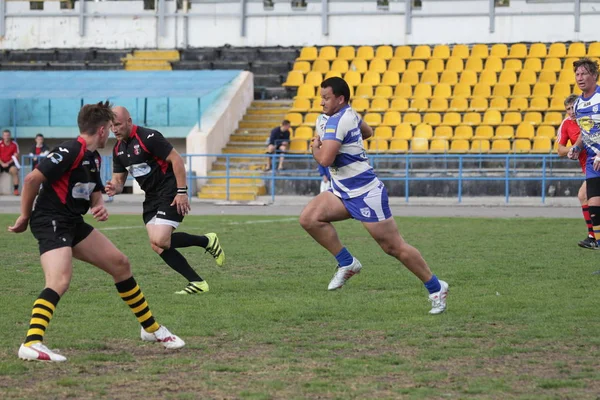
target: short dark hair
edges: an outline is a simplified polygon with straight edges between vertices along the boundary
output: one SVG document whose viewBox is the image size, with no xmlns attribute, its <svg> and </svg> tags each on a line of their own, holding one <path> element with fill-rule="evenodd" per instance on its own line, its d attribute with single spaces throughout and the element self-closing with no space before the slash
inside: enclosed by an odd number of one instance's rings
<svg viewBox="0 0 600 400">
<path fill-rule="evenodd" d="M 39 137 L 44 138 L 43 134 L 39 133 L 37 135 L 36 133 L 36 138 Z"/>
<path fill-rule="evenodd" d="M 598 77 L 599 68 L 598 63 L 598 62 L 589 58 L 585 57 L 573 62 L 574 73 L 575 72 L 576 72 L 578 68 L 583 66 L 587 71 L 589 73 Z"/>
<path fill-rule="evenodd" d="M 4 132 L 11 134 L 11 131 L 9 129 L 5 129 L 1 132 L 4 133 L 6 133 Z"/>
<path fill-rule="evenodd" d="M 566 106 L 572 104 L 577 100 L 579 96 L 578 96 L 574 94 L 570 95 L 565 99 L 564 104 Z"/>
<path fill-rule="evenodd" d="M 80 132 L 91 135 L 95 134 L 99 127 L 104 125 L 108 122 L 114 121 L 115 116 L 112 110 L 112 107 L 109 101 L 103 102 L 102 101 L 96 104 L 87 104 L 82 107 L 78 115 L 77 120 Z"/>
<path fill-rule="evenodd" d="M 339 77 L 331 77 L 324 80 L 321 84 L 321 88 L 325 88 L 330 87 L 334 95 L 338 97 L 343 95 L 345 99 L 345 103 L 350 101 L 350 89 L 346 81 Z"/>
<path fill-rule="evenodd" d="M 285 119 L 284 119 L 281 124 L 284 125 L 291 125 L 291 122 L 289 120 Z"/>
</svg>

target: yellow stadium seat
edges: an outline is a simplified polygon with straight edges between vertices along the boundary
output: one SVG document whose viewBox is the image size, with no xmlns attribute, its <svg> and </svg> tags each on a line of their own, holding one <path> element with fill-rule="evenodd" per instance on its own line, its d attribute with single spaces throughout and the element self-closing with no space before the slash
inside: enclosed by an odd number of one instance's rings
<svg viewBox="0 0 600 400">
<path fill-rule="evenodd" d="M 559 72 L 562 68 L 561 62 L 559 58 L 546 58 L 543 64 L 542 70 L 547 70 L 557 72 Z"/>
<path fill-rule="evenodd" d="M 360 97 L 369 98 L 373 97 L 373 86 L 371 85 L 365 84 L 361 84 L 356 87 L 356 89 L 354 95 L 356 97 Z"/>
<path fill-rule="evenodd" d="M 323 76 L 321 72 L 312 71 L 305 75 L 305 84 L 309 84 L 315 86 L 320 86 L 323 81 Z"/>
<path fill-rule="evenodd" d="M 439 79 L 440 83 L 444 83 L 452 85 L 454 85 L 459 82 L 458 81 L 458 77 L 456 72 L 454 71 L 450 71 L 447 70 L 443 71 Z"/>
<path fill-rule="evenodd" d="M 429 153 L 447 153 L 449 150 L 449 143 L 447 139 L 432 139 L 430 143 Z"/>
<path fill-rule="evenodd" d="M 436 45 L 433 50 L 433 52 L 431 56 L 431 58 L 436 59 L 440 59 L 444 60 L 449 58 L 450 56 L 450 50 L 448 46 L 446 45 Z"/>
<path fill-rule="evenodd" d="M 419 80 L 419 73 L 413 70 L 407 70 L 402 74 L 401 79 L 401 83 L 405 83 L 409 84 L 413 86 L 417 84 Z"/>
<path fill-rule="evenodd" d="M 402 112 L 407 111 L 409 107 L 409 103 L 407 99 L 403 97 L 396 97 L 392 99 L 389 109 L 391 111 L 397 111 Z"/>
<path fill-rule="evenodd" d="M 454 97 L 451 101 L 449 106 L 448 111 L 458 112 L 462 112 L 467 111 L 468 107 L 468 101 L 466 97 Z"/>
<path fill-rule="evenodd" d="M 565 107 L 564 108 L 564 103 L 565 97 L 561 97 L 563 98 L 556 96 L 558 97 L 552 97 L 550 103 L 550 107 L 549 105 L 548 110 L 553 111 L 564 111 Z"/>
<path fill-rule="evenodd" d="M 511 99 L 510 104 L 507 110 L 512 111 L 523 111 L 528 109 L 529 105 L 528 106 L 528 101 L 526 97 L 516 97 Z"/>
<path fill-rule="evenodd" d="M 365 98 L 353 98 L 351 104 L 352 108 L 356 111 L 360 113 L 361 113 L 369 109 L 369 100 Z M 384 99 L 376 99 L 373 101 L 378 100 L 386 100 Z M 380 111 L 384 111 L 383 109 Z"/>
<path fill-rule="evenodd" d="M 448 109 L 448 100 L 444 98 L 436 98 L 434 97 L 431 101 L 429 107 L 429 111 L 436 112 L 446 112 Z"/>
<path fill-rule="evenodd" d="M 456 57 L 461 59 L 465 59 L 469 57 L 470 52 L 468 46 L 463 44 L 457 44 L 453 46 L 451 55 L 452 57 Z"/>
<path fill-rule="evenodd" d="M 452 138 L 453 134 L 453 127 L 449 126 L 439 126 L 435 128 L 433 137 L 435 138 L 448 139 Z"/>
<path fill-rule="evenodd" d="M 513 86 L 512 96 L 515 97 L 529 97 L 531 94 L 531 88 L 529 84 L 522 83 L 518 83 Z"/>
<path fill-rule="evenodd" d="M 311 106 L 310 99 L 304 98 L 299 98 L 295 99 L 290 110 L 292 112 L 308 112 Z"/>
<path fill-rule="evenodd" d="M 497 82 L 497 74 L 495 71 L 489 70 L 485 70 L 485 69 L 480 73 L 478 83 L 483 83 L 494 86 Z"/>
<path fill-rule="evenodd" d="M 444 61 L 445 60 L 439 59 L 429 59 L 426 65 L 426 70 L 436 72 L 436 73 L 440 73 L 445 70 Z"/>
<path fill-rule="evenodd" d="M 390 152 L 399 153 L 404 153 L 408 152 L 408 140 L 404 139 L 394 139 L 390 140 L 390 145 L 389 150 Z"/>
<path fill-rule="evenodd" d="M 502 70 L 510 71 L 519 72 L 522 70 L 523 66 L 522 61 L 518 59 L 506 59 L 504 62 L 504 69 Z"/>
<path fill-rule="evenodd" d="M 476 127 L 475 133 L 472 140 L 488 139 L 492 139 L 494 135 L 494 128 L 490 126 L 486 125 L 481 125 Z"/>
<path fill-rule="evenodd" d="M 299 86 L 298 87 L 298 91 L 296 97 L 313 98 L 317 96 L 316 88 L 312 85 L 307 85 L 303 84 Z"/>
<path fill-rule="evenodd" d="M 394 97 L 400 97 L 405 98 L 407 99 L 412 97 L 412 86 L 408 83 L 400 83 L 395 87 L 394 92 Z"/>
<path fill-rule="evenodd" d="M 543 82 L 539 82 L 534 85 L 533 89 L 532 96 L 537 97 L 535 96 L 542 97 L 549 97 L 551 93 L 550 86 L 550 84 Z"/>
<path fill-rule="evenodd" d="M 369 61 L 374 58 L 374 50 L 372 46 L 360 46 L 357 51 L 356 56 L 357 58 L 361 58 L 366 60 Z"/>
<path fill-rule="evenodd" d="M 450 146 L 449 153 L 455 153 L 459 154 L 466 153 L 469 151 L 469 141 L 464 139 L 454 139 L 453 141 L 452 139 Z"/>
<path fill-rule="evenodd" d="M 370 126 L 372 127 L 376 127 L 380 125 L 381 123 L 381 114 L 379 113 L 366 113 L 363 120 Z"/>
<path fill-rule="evenodd" d="M 430 58 L 431 56 L 431 48 L 427 45 L 419 45 L 415 47 L 412 57 L 413 59 L 422 60 L 426 60 Z"/>
<path fill-rule="evenodd" d="M 452 95 L 452 87 L 448 84 L 441 83 L 436 85 L 435 86 L 432 97 L 435 98 L 441 98 L 446 99 L 451 97 Z"/>
<path fill-rule="evenodd" d="M 518 126 L 516 131 L 515 138 L 520 139 L 531 139 L 535 136 L 535 132 L 534 128 L 532 124 L 525 122 L 521 122 Z"/>
<path fill-rule="evenodd" d="M 415 112 L 422 112 L 427 110 L 428 108 L 428 100 L 425 98 L 415 98 L 410 101 L 410 106 L 408 110 L 408 111 Z"/>
<path fill-rule="evenodd" d="M 548 137 L 536 137 L 533 139 L 533 143 L 531 151 L 533 153 L 551 153 L 552 151 L 552 142 L 550 138 Z"/>
<path fill-rule="evenodd" d="M 531 112 L 526 112 L 524 116 L 523 117 L 523 122 L 527 122 L 535 126 L 541 124 L 542 120 L 542 115 L 540 112 L 536 112 L 530 111 Z"/>
<path fill-rule="evenodd" d="M 500 139 L 498 140 L 494 140 L 491 147 L 490 152 L 493 153 L 510 153 L 511 151 L 511 145 L 509 140 Z"/>
<path fill-rule="evenodd" d="M 313 46 L 314 47 L 305 47 L 301 49 L 301 53 L 297 59 L 297 61 L 313 61 L 317 58 L 318 54 L 318 52 L 317 48 Z"/>
<path fill-rule="evenodd" d="M 453 93 L 453 97 L 460 97 L 464 98 L 471 97 L 471 86 L 467 84 L 461 83 L 459 83 L 454 86 Z"/>
<path fill-rule="evenodd" d="M 461 124 L 461 115 L 457 112 L 448 112 L 443 115 L 443 118 L 441 122 L 441 125 L 452 126 L 457 126 Z"/>
<path fill-rule="evenodd" d="M 538 78 L 538 82 L 545 83 L 552 85 L 556 83 L 556 74 L 554 71 L 542 70 L 540 73 Z"/>
<path fill-rule="evenodd" d="M 493 97 L 490 102 L 489 109 L 494 110 L 502 111 L 506 111 L 508 108 L 508 101 L 506 98 L 502 97 Z M 481 110 L 484 111 L 486 110 Z"/>
<path fill-rule="evenodd" d="M 575 75 L 573 71 L 573 69 L 562 69 L 559 75 L 558 82 L 565 83 L 572 85 L 576 83 L 575 79 Z"/>
<path fill-rule="evenodd" d="M 342 78 L 343 74 L 341 72 L 337 71 L 328 71 L 325 75 L 324 79 L 325 78 L 326 79 L 333 77 L 338 77 Z"/>
<path fill-rule="evenodd" d="M 384 85 L 391 86 L 395 86 L 400 82 L 399 78 L 399 74 L 397 72 L 389 71 L 385 71 L 382 76 L 381 79 L 381 84 Z"/>
<path fill-rule="evenodd" d="M 471 57 L 477 57 L 483 59 L 487 58 L 489 54 L 488 45 L 486 44 L 476 44 L 472 46 L 471 51 Z"/>
<path fill-rule="evenodd" d="M 496 110 L 488 110 L 484 113 L 483 120 L 483 124 L 493 125 L 494 126 L 500 124 L 502 120 L 502 117 L 500 112 Z"/>
<path fill-rule="evenodd" d="M 495 133 L 493 139 L 496 140 L 504 140 L 509 139 L 509 140 L 514 138 L 514 128 L 511 126 L 498 126 L 495 131 Z"/>
<path fill-rule="evenodd" d="M 547 112 L 544 117 L 543 125 L 551 125 L 558 126 L 562 123 L 563 119 L 563 117 L 561 113 L 557 112 Z"/>
<path fill-rule="evenodd" d="M 285 115 L 285 119 L 286 119 L 291 122 L 290 123 L 292 127 L 296 127 L 302 125 L 303 119 L 303 118 L 302 114 L 294 112 L 290 112 Z"/>
<path fill-rule="evenodd" d="M 351 61 L 349 68 L 350 71 L 355 71 L 360 73 L 364 73 L 368 70 L 368 66 L 367 61 L 361 58 L 356 58 Z"/>
<path fill-rule="evenodd" d="M 505 44 L 494 44 L 491 48 L 490 53 L 490 57 L 495 56 L 493 57 L 498 57 L 502 59 L 507 57 L 508 55 L 508 46 Z"/>
<path fill-rule="evenodd" d="M 528 56 L 530 58 L 545 58 L 547 54 L 547 49 L 545 44 L 543 43 L 535 43 L 530 45 Z"/>
<path fill-rule="evenodd" d="M 580 59 L 571 57 L 569 58 L 564 59 L 562 66 L 562 69 L 567 69 L 571 71 L 574 71 L 574 63 Z"/>
<path fill-rule="evenodd" d="M 282 86 L 289 87 L 296 87 L 302 85 L 304 82 L 304 75 L 302 71 L 295 70 L 291 70 L 288 74 L 286 81 L 282 84 Z"/>
<path fill-rule="evenodd" d="M 450 57 L 446 62 L 446 66 L 445 71 L 459 72 L 463 71 L 464 67 L 464 64 L 463 59 L 456 57 Z"/>
<path fill-rule="evenodd" d="M 292 71 L 299 71 L 305 74 L 309 72 L 311 70 L 311 66 L 310 62 L 306 61 L 295 61 L 293 67 Z"/>
<path fill-rule="evenodd" d="M 428 84 L 435 85 L 438 83 L 438 73 L 433 71 L 425 70 L 421 75 L 420 79 L 420 83 L 424 83 Z"/>
<path fill-rule="evenodd" d="M 420 124 L 422 121 L 421 115 L 419 113 L 409 112 L 404 114 L 403 119 L 403 123 L 406 123 L 414 126 Z"/>
<path fill-rule="evenodd" d="M 414 71 L 418 73 L 424 72 L 425 68 L 425 62 L 422 60 L 412 60 L 408 62 L 407 70 L 410 71 Z"/>
<path fill-rule="evenodd" d="M 368 152 L 369 151 L 369 147 L 370 141 L 369 139 L 362 141 L 363 149 Z"/>
<path fill-rule="evenodd" d="M 367 72 L 363 74 L 362 83 L 374 86 L 380 85 L 381 81 L 380 73 L 372 71 L 367 71 Z"/>
<path fill-rule="evenodd" d="M 397 125 L 395 129 L 394 130 L 394 139 L 405 139 L 403 140 L 411 139 L 413 130 L 412 125 L 408 123 L 403 123 L 398 125 Z"/>
<path fill-rule="evenodd" d="M 383 46 L 378 46 L 375 53 L 375 57 L 378 58 L 385 60 L 389 60 L 394 57 L 394 52 L 393 47 L 385 45 L 381 45 Z"/>
<path fill-rule="evenodd" d="M 413 138 L 411 141 L 411 152 L 416 153 L 427 153 L 429 150 L 429 144 L 428 139 L 424 138 Z"/>
<path fill-rule="evenodd" d="M 470 140 L 473 136 L 473 130 L 472 126 L 464 125 L 459 125 L 461 126 L 457 126 L 454 130 L 454 139 L 461 139 Z"/>
<path fill-rule="evenodd" d="M 485 64 L 484 69 L 496 72 L 500 72 L 503 68 L 503 64 L 502 59 L 498 57 L 491 56 L 486 60 Z"/>
<path fill-rule="evenodd" d="M 379 153 L 383 152 L 387 152 L 388 150 L 389 145 L 387 140 L 383 140 L 375 138 L 374 138 L 370 140 L 369 148 L 369 152 Z"/>
<path fill-rule="evenodd" d="M 481 115 L 480 113 L 472 112 L 468 112 L 464 114 L 463 119 L 463 124 L 466 125 L 476 126 L 480 124 L 481 122 Z"/>
<path fill-rule="evenodd" d="M 494 97 L 502 97 L 507 98 L 511 96 L 511 90 L 510 85 L 501 83 L 498 83 L 500 84 L 496 84 L 493 88 L 492 95 Z"/>
<path fill-rule="evenodd" d="M 566 47 L 564 43 L 552 43 L 549 48 L 548 51 L 547 57 L 551 57 L 562 58 L 566 57 L 567 53 L 566 52 Z M 585 55 L 585 50 L 584 53 Z"/>
<path fill-rule="evenodd" d="M 433 112 L 429 112 L 424 114 L 422 122 L 430 125 L 433 127 L 440 125 L 442 121 L 442 117 L 440 113 Z"/>
<path fill-rule="evenodd" d="M 527 49 L 526 45 L 521 43 L 519 43 L 511 45 L 509 55 L 508 53 L 508 58 L 521 59 L 526 58 L 527 54 Z"/>
<path fill-rule="evenodd" d="M 530 102 L 529 109 L 533 111 L 546 111 L 548 108 L 548 102 L 547 98 L 543 97 L 533 97 Z"/>
<path fill-rule="evenodd" d="M 393 89 L 391 86 L 383 85 L 379 85 L 375 90 L 374 98 L 383 98 L 388 99 L 392 97 L 393 95 Z"/>
<path fill-rule="evenodd" d="M 510 125 L 512 126 L 520 124 L 522 121 L 522 117 L 520 112 L 513 111 L 509 111 L 509 112 L 504 113 L 503 120 L 502 119 L 501 125 Z"/>
<path fill-rule="evenodd" d="M 391 139 L 393 136 L 393 132 L 391 127 L 389 126 L 380 126 L 376 128 L 375 127 L 374 136 L 375 138 L 380 139 Z"/>
<path fill-rule="evenodd" d="M 347 82 L 349 86 L 358 86 L 361 82 L 361 74 L 357 71 L 350 70 L 344 74 L 343 79 Z"/>
<path fill-rule="evenodd" d="M 531 70 L 523 70 L 519 75 L 518 83 L 522 83 L 532 85 L 536 83 L 537 79 L 536 72 L 535 72 Z"/>
<path fill-rule="evenodd" d="M 467 70 L 466 70 L 461 73 L 460 78 L 458 83 L 461 84 L 469 85 L 470 86 L 474 86 L 478 81 L 477 74 L 475 71 Z"/>
<path fill-rule="evenodd" d="M 473 97 L 490 97 L 491 95 L 491 88 L 489 84 L 481 83 L 479 83 L 474 86 L 472 94 Z"/>
<path fill-rule="evenodd" d="M 547 125 L 542 125 L 537 128 L 536 133 L 536 137 L 545 137 L 551 139 L 552 139 L 556 138 L 557 134 L 557 128 L 556 130 L 553 126 Z"/>
<path fill-rule="evenodd" d="M 334 60 L 337 56 L 337 52 L 335 47 L 331 46 L 325 46 L 320 49 L 319 53 L 318 58 L 319 59 L 330 61 Z"/>
<path fill-rule="evenodd" d="M 319 118 L 320 113 L 314 113 L 308 112 L 310 113 L 305 114 L 304 119 L 304 125 L 314 126 L 316 123 L 318 116 Z"/>
<path fill-rule="evenodd" d="M 516 71 L 508 70 L 503 70 L 500 74 L 498 81 L 500 83 L 504 84 L 513 85 L 517 83 L 517 76 L 515 72 Z"/>
<path fill-rule="evenodd" d="M 529 153 L 531 150 L 531 141 L 528 139 L 516 139 L 513 143 L 513 152 L 518 153 Z"/>
<path fill-rule="evenodd" d="M 319 97 L 312 99 L 312 104 L 310 109 L 308 110 L 311 112 L 322 112 L 323 107 L 321 105 L 321 98 Z M 356 99 L 353 98 L 352 101 L 354 102 Z M 368 99 L 367 102 L 368 104 Z"/>
<path fill-rule="evenodd" d="M 394 54 L 395 59 L 396 58 L 407 59 L 411 59 L 412 57 L 412 48 L 409 46 L 403 45 L 405 46 L 400 46 L 396 47 Z"/>
<path fill-rule="evenodd" d="M 470 153 L 480 154 L 483 153 L 488 153 L 490 150 L 490 141 L 485 139 L 482 139 L 478 140 L 473 140 L 471 143 Z"/>
<path fill-rule="evenodd" d="M 560 82 L 556 84 L 555 84 L 552 91 L 552 97 L 561 97 L 565 98 L 569 96 L 572 92 L 571 91 L 571 87 L 570 85 L 565 83 Z"/>
<path fill-rule="evenodd" d="M 406 63 L 404 59 L 398 58 L 392 58 L 389 62 L 387 71 L 394 72 L 403 73 L 406 69 Z"/>
<path fill-rule="evenodd" d="M 587 55 L 589 57 L 600 57 L 600 42 L 591 42 L 588 48 Z"/>
<path fill-rule="evenodd" d="M 487 98 L 483 97 L 475 97 L 471 99 L 468 110 L 470 111 L 477 112 L 483 112 L 489 108 L 489 106 Z"/>
<path fill-rule="evenodd" d="M 388 126 L 396 126 L 400 124 L 401 122 L 401 117 L 399 112 L 395 111 L 388 111 L 384 113 L 383 120 L 381 124 L 381 125 Z"/>
<path fill-rule="evenodd" d="M 337 59 L 332 62 L 331 67 L 331 71 L 334 71 L 342 73 L 346 73 L 349 69 L 349 65 L 347 60 L 341 59 Z"/>
<path fill-rule="evenodd" d="M 308 150 L 308 140 L 302 139 L 292 139 L 290 142 L 289 152 L 294 153 L 306 153 Z"/>
<path fill-rule="evenodd" d="M 293 139 L 299 139 L 310 140 L 313 136 L 313 129 L 309 126 L 299 126 L 295 131 L 294 130 Z"/>
<path fill-rule="evenodd" d="M 385 60 L 380 58 L 373 58 L 369 63 L 369 71 L 381 74 L 387 70 L 387 64 Z"/>
<path fill-rule="evenodd" d="M 481 58 L 472 56 L 467 59 L 466 64 L 464 68 L 465 70 L 469 70 L 477 72 L 481 72 L 483 69 L 483 63 Z"/>
<path fill-rule="evenodd" d="M 413 93 L 413 97 L 416 98 L 430 98 L 432 95 L 432 89 L 431 85 L 425 84 L 417 84 Z"/>
<path fill-rule="evenodd" d="M 538 58 L 527 58 L 523 66 L 523 70 L 529 70 L 535 72 L 540 72 L 542 68 L 542 64 L 540 59 Z"/>
<path fill-rule="evenodd" d="M 353 60 L 356 56 L 355 55 L 355 48 L 352 46 L 343 46 L 338 50 L 338 54 L 336 58 L 344 60 L 349 61 Z"/>
</svg>

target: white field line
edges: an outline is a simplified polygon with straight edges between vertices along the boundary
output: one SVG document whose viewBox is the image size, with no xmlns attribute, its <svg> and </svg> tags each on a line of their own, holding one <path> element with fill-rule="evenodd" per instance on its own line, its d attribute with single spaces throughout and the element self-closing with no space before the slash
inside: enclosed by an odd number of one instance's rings
<svg viewBox="0 0 600 400">
<path fill-rule="evenodd" d="M 254 224 L 269 223 L 288 222 L 295 221 L 299 218 L 295 217 L 286 217 L 288 218 L 273 219 L 257 220 L 237 221 L 233 221 L 221 223 L 221 225 L 239 225 Z M 145 229 L 145 225 L 140 223 L 140 225 L 132 226 L 114 227 L 96 228 L 101 231 L 124 230 L 141 229 Z M 186 226 L 182 228 L 187 231 L 190 230 L 205 230 L 208 228 L 204 227 Z"/>
</svg>

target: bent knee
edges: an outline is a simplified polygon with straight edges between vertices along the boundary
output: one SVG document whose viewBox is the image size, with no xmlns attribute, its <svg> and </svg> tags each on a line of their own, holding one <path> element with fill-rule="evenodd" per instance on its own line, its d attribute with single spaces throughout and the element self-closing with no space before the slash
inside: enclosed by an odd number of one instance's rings
<svg viewBox="0 0 600 400">
<path fill-rule="evenodd" d="M 303 211 L 300 216 L 299 218 L 299 222 L 302 227 L 306 230 L 308 230 L 315 226 L 318 222 L 318 220 L 315 216 L 315 214 L 311 212 Z"/>
</svg>

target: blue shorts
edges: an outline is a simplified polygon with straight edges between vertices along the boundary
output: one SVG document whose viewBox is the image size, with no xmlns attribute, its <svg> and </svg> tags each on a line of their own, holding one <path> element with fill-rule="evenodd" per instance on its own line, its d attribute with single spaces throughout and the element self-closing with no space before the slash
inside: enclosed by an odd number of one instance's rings
<svg viewBox="0 0 600 400">
<path fill-rule="evenodd" d="M 345 207 L 354 219 L 364 222 L 379 222 L 390 218 L 392 215 L 389 205 L 387 191 L 383 183 L 380 183 L 378 187 L 355 198 L 341 199 Z"/>
</svg>

